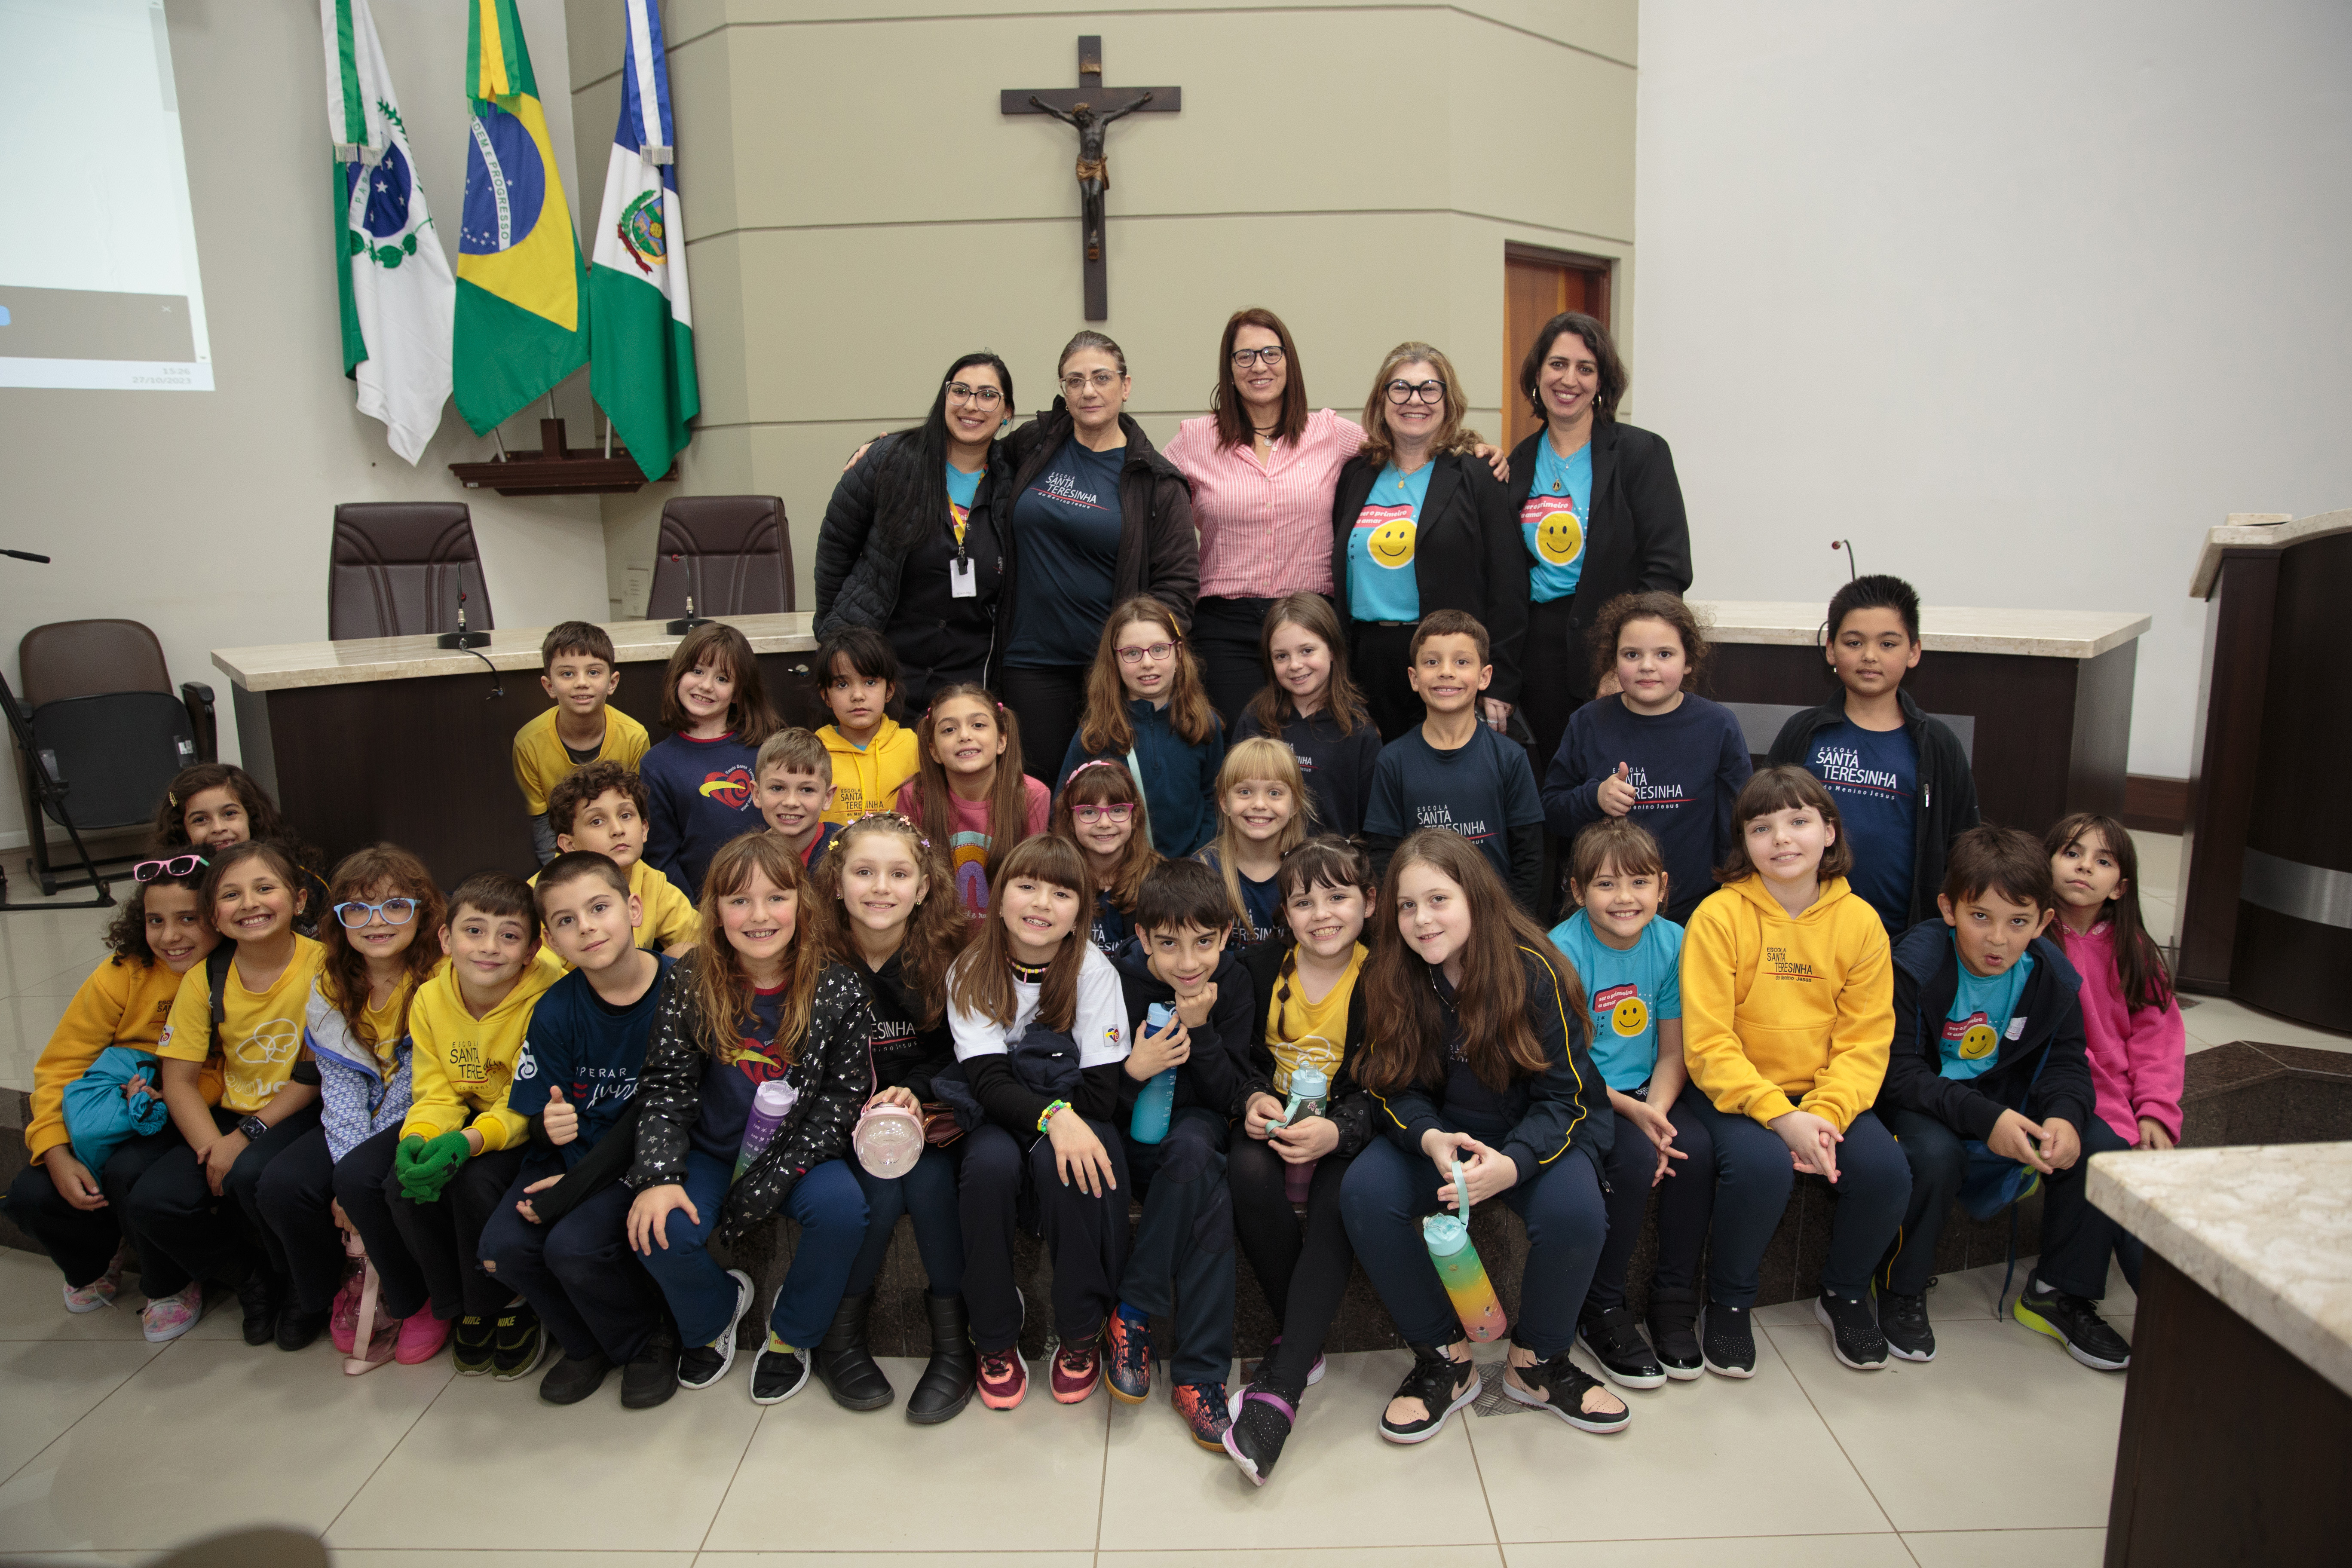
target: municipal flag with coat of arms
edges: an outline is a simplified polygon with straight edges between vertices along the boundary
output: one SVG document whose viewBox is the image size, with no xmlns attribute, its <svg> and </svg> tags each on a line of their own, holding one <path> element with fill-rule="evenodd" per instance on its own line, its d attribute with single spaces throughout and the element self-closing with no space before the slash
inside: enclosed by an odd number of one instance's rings
<svg viewBox="0 0 2352 1568">
<path fill-rule="evenodd" d="M 320 0 L 330 130 L 336 145 L 331 191 L 344 374 L 355 383 L 358 411 L 383 423 L 392 449 L 414 466 L 436 429 L 452 388 L 451 343 L 456 283 L 416 178 L 414 158 L 366 0 Z"/>
<path fill-rule="evenodd" d="M 688 426 L 699 406 L 681 214 L 673 153 L 674 133 L 663 33 L 656 0 L 624 0 L 626 29 L 621 110 L 608 168 L 589 282 L 597 338 L 591 373 L 592 392 L 648 481 L 660 479 L 691 437 Z"/>
<path fill-rule="evenodd" d="M 453 376 L 457 405 L 477 435 L 484 434 L 579 369 L 589 356 L 590 337 L 584 265 L 562 187 L 514 0 L 468 0 L 467 93 L 472 101 L 465 196 L 460 217 Z"/>
</svg>

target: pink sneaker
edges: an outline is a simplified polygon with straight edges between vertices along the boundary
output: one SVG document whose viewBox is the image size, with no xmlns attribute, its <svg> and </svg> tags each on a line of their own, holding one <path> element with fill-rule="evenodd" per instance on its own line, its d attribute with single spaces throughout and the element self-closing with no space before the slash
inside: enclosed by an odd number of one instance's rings
<svg viewBox="0 0 2352 1568">
<path fill-rule="evenodd" d="M 121 1262 L 119 1255 L 103 1275 L 79 1288 L 65 1286 L 63 1293 L 65 1306 L 70 1314 L 84 1314 L 111 1306 L 117 1298 L 121 1281 Z"/>
<path fill-rule="evenodd" d="M 329 1331 L 336 1351 L 347 1356 L 353 1353 L 364 1272 L 346 1278 L 331 1302 Z"/>
<path fill-rule="evenodd" d="M 170 1296 L 150 1300 L 142 1312 L 143 1336 L 150 1342 L 166 1342 L 183 1335 L 196 1323 L 203 1314 L 204 1301 L 201 1282 L 193 1281 L 182 1290 Z"/>
<path fill-rule="evenodd" d="M 415 1365 L 432 1362 L 446 1348 L 452 1328 L 452 1323 L 438 1319 L 428 1306 L 403 1321 L 400 1328 L 394 1359 L 402 1365 Z"/>
</svg>

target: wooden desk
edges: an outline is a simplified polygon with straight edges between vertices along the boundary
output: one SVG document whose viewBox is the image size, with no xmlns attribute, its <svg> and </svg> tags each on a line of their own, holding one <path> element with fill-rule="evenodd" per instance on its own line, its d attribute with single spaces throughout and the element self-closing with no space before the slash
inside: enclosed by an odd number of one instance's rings
<svg viewBox="0 0 2352 1568">
<path fill-rule="evenodd" d="M 2106 1535 L 2106 1565 L 2338 1563 L 2352 1526 L 2352 1143 L 2336 1142 L 2097 1154 L 2087 1175 L 2087 1196 L 2147 1244 Z"/>
<path fill-rule="evenodd" d="M 2137 639 L 2152 624 L 2147 614 L 1930 605 L 1922 609 L 1922 660 L 1902 685 L 1928 712 L 1950 723 L 1969 751 L 1984 819 L 2039 835 L 2070 811 L 2095 810 L 2119 816 L 2123 808 Z M 1824 605 L 1692 600 L 1708 627 L 1715 658 L 1706 693 L 1734 708 L 1759 762 L 1787 715 L 1826 700 L 1839 689 L 1822 650 Z"/>
<path fill-rule="evenodd" d="M 551 706 L 540 683 L 541 628 L 492 631 L 490 645 L 474 652 L 438 649 L 430 636 L 221 649 L 211 658 L 231 682 L 243 765 L 273 792 L 289 819 L 331 860 L 379 839 L 399 843 L 422 857 L 446 889 L 477 868 L 499 868 L 527 874 L 537 865 L 511 763 L 512 736 L 527 721 Z M 814 726 L 829 721 L 809 677 L 805 655 L 815 647 L 807 613 L 724 617 L 751 640 L 772 700 L 789 721 Z M 614 704 L 643 723 L 656 742 L 669 732 L 658 724 L 663 668 L 680 638 L 665 634 L 658 621 L 608 625 L 622 679 Z"/>
</svg>

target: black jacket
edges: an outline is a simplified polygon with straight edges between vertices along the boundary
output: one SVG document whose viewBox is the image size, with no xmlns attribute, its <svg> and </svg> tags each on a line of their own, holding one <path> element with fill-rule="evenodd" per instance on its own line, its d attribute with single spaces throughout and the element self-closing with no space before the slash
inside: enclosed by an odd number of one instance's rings
<svg viewBox="0 0 2352 1568">
<path fill-rule="evenodd" d="M 1919 797 L 1915 833 L 1912 885 L 1907 921 L 1911 926 L 1938 915 L 1937 900 L 1945 880 L 1948 848 L 1954 838 L 1979 823 L 1977 794 L 1968 756 L 1955 734 L 1947 726 L 1925 714 L 1909 693 L 1897 688 L 1897 697 L 1917 756 Z M 1791 715 L 1783 725 L 1768 755 L 1768 765 L 1803 766 L 1815 732 L 1843 721 L 1845 698 L 1843 690 L 1817 708 Z"/>
<path fill-rule="evenodd" d="M 1527 648 L 1522 660 L 1530 679 L 1562 679 L 1579 700 L 1591 698 L 1596 684 L 1584 636 L 1603 605 L 1621 594 L 1654 589 L 1685 594 L 1694 576 L 1685 505 L 1667 442 L 1645 429 L 1608 420 L 1595 422 L 1591 435 L 1592 489 L 1585 524 L 1584 557 L 1578 586 L 1568 604 L 1572 637 L 1567 647 Z M 1514 540 L 1518 538 L 1517 520 L 1532 490 L 1541 429 L 1511 451 L 1508 504 Z"/>
<path fill-rule="evenodd" d="M 1174 1106 L 1179 1109 L 1196 1104 L 1227 1117 L 1244 1069 L 1252 1003 L 1250 980 L 1231 952 L 1223 954 L 1212 978 L 1220 994 L 1202 1026 L 1190 1029 L 1191 1056 L 1176 1074 Z M 1146 1030 L 1149 1006 L 1154 1003 L 1173 1004 L 1173 989 L 1150 973 L 1140 947 L 1131 946 L 1114 961 L 1121 978 L 1133 1040 L 1139 1044 Z M 1143 1085 L 1122 1068 L 1118 1081 L 1118 1104 L 1122 1128 Z"/>
<path fill-rule="evenodd" d="M 1113 583 L 1113 603 L 1148 592 L 1170 604 L 1189 627 L 1199 586 L 1198 537 L 1192 517 L 1190 483 L 1181 471 L 1158 452 L 1135 420 L 1122 413 L 1119 424 L 1128 439 L 1119 485 L 1122 529 Z M 1075 427 L 1063 399 L 1056 397 L 1053 406 L 1017 428 L 1004 444 L 1013 473 L 997 515 L 1001 535 L 1009 542 L 999 604 L 1016 606 L 1021 538 L 1011 518 L 1016 500 L 1045 470 Z"/>
<path fill-rule="evenodd" d="M 1988 1139 L 2003 1110 L 2034 1109 L 2033 1121 L 2060 1116 L 2081 1131 L 2095 1113 L 2096 1093 L 2087 1059 L 2084 1026 L 2079 1002 L 2080 977 L 2055 942 L 2037 937 L 2027 949 L 2033 963 L 2011 1019 L 1991 1021 L 2000 1037 L 1995 1065 L 1970 1080 L 1942 1078 L 1941 1031 L 1958 989 L 1959 962 L 1948 927 L 1938 921 L 1916 925 L 1899 940 L 1893 950 L 1895 1023 L 1889 1062 L 1876 1101 L 1876 1110 L 1904 1109 L 1932 1116 L 1967 1139 Z M 2008 1037 L 2008 1023 L 2024 1020 L 2017 1038 Z"/>
<path fill-rule="evenodd" d="M 1245 955 L 1242 963 L 1252 983 L 1253 999 L 1243 1077 L 1230 1114 L 1240 1119 L 1250 1098 L 1260 1093 L 1282 1100 L 1273 1085 L 1276 1061 L 1265 1039 L 1265 1021 L 1282 983 L 1281 973 L 1293 944 L 1279 941 L 1262 944 Z M 1352 1158 L 1370 1142 L 1373 1127 L 1374 1098 L 1356 1082 L 1350 1067 L 1365 1038 L 1366 991 L 1360 973 L 1349 996 L 1339 1065 L 1329 1077 L 1327 1116 L 1338 1129 L 1339 1138 L 1332 1158 Z"/>
<path fill-rule="evenodd" d="M 766 1151 L 729 1191 L 712 1237 L 725 1244 L 779 1211 L 799 1178 L 822 1163 L 847 1154 L 850 1134 L 872 1089 L 869 1041 L 873 1020 L 865 983 L 850 967 L 832 963 L 818 979 L 807 1030 L 785 1075 L 800 1097 Z M 678 962 L 658 1007 L 636 1098 L 639 1114 L 635 1162 L 627 1184 L 635 1190 L 684 1181 L 691 1130 L 698 1114 L 700 1079 L 713 1061 L 699 1042 L 689 969 L 700 957 L 690 954 Z"/>
<path fill-rule="evenodd" d="M 1433 458 L 1429 486 L 1415 529 L 1413 568 L 1422 615 L 1443 609 L 1463 610 L 1478 618 L 1488 633 L 1495 677 L 1484 696 L 1517 704 L 1521 682 L 1521 658 L 1529 600 L 1528 561 L 1507 487 L 1495 479 L 1486 463 L 1467 453 Z M 1349 536 L 1383 466 L 1360 454 L 1345 463 L 1338 478 L 1332 513 L 1334 597 L 1343 636 L 1352 628 L 1348 578 Z"/>
<path fill-rule="evenodd" d="M 1528 985 L 1528 1021 L 1548 1060 L 1544 1071 L 1514 1079 L 1507 1091 L 1507 1115 L 1514 1124 L 1500 1150 L 1515 1162 L 1522 1184 L 1534 1180 L 1554 1159 L 1573 1149 L 1591 1160 L 1599 1177 L 1613 1141 L 1613 1118 L 1604 1083 L 1589 1058 L 1585 1009 L 1570 1005 L 1559 972 L 1565 963 L 1557 953 L 1522 949 Z M 1443 1081 L 1412 1085 L 1385 1096 L 1373 1093 L 1380 1110 L 1377 1124 L 1402 1151 L 1423 1159 L 1421 1142 L 1426 1131 L 1446 1127 L 1438 1105 L 1445 1088 Z"/>
<path fill-rule="evenodd" d="M 922 431 L 915 429 L 883 437 L 837 480 L 821 525 L 814 553 L 816 589 L 814 632 L 820 638 L 839 626 L 862 626 L 887 632 L 898 602 L 906 560 L 929 528 L 945 528 L 947 521 L 922 505 L 926 494 Z M 974 516 L 986 513 L 1000 542 L 1009 536 L 1011 465 L 1003 442 L 993 445 L 971 508 Z"/>
</svg>

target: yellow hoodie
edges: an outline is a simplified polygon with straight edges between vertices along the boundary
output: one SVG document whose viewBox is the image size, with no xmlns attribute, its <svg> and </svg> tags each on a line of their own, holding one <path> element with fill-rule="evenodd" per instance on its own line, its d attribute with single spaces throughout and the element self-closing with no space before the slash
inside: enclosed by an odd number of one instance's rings
<svg viewBox="0 0 2352 1568">
<path fill-rule="evenodd" d="M 1842 1131 L 1874 1103 L 1887 1067 L 1893 1026 L 1893 974 L 1887 941 L 1878 913 L 1840 878 L 1824 879 L 1817 901 L 1792 920 L 1755 875 L 1751 875 L 1712 894 L 1698 906 L 1685 930 L 1680 961 L 1684 1051 L 1691 1082 L 1724 1114 L 1744 1114 L 1764 1123 L 1797 1108 L 1822 1117 Z"/>
<path fill-rule="evenodd" d="M 417 992 L 410 1009 L 410 1032 L 414 1043 L 412 1102 L 400 1135 L 431 1137 L 470 1126 L 481 1133 L 486 1152 L 517 1144 L 527 1132 L 527 1120 L 507 1110 L 514 1061 L 520 1049 L 536 1001 L 564 972 L 550 950 L 542 948 L 505 996 L 478 1021 L 465 1006 L 452 966 L 445 963 Z"/>
<path fill-rule="evenodd" d="M 898 788 L 919 771 L 914 733 L 886 716 L 873 739 L 862 749 L 845 739 L 835 725 L 825 725 L 816 732 L 832 759 L 835 794 L 832 807 L 824 814 L 823 821 L 844 825 L 866 813 L 892 810 Z"/>
<path fill-rule="evenodd" d="M 30 1120 L 24 1131 L 30 1158 L 37 1163 L 49 1148 L 70 1143 L 62 1115 L 62 1090 L 83 1076 L 100 1052 L 113 1045 L 152 1052 L 168 1020 L 183 976 L 161 963 L 110 957 L 101 962 L 77 991 L 35 1066 Z M 222 1090 L 221 1063 L 216 1059 L 207 1061 L 199 1083 L 207 1104 L 218 1104 Z"/>
</svg>

